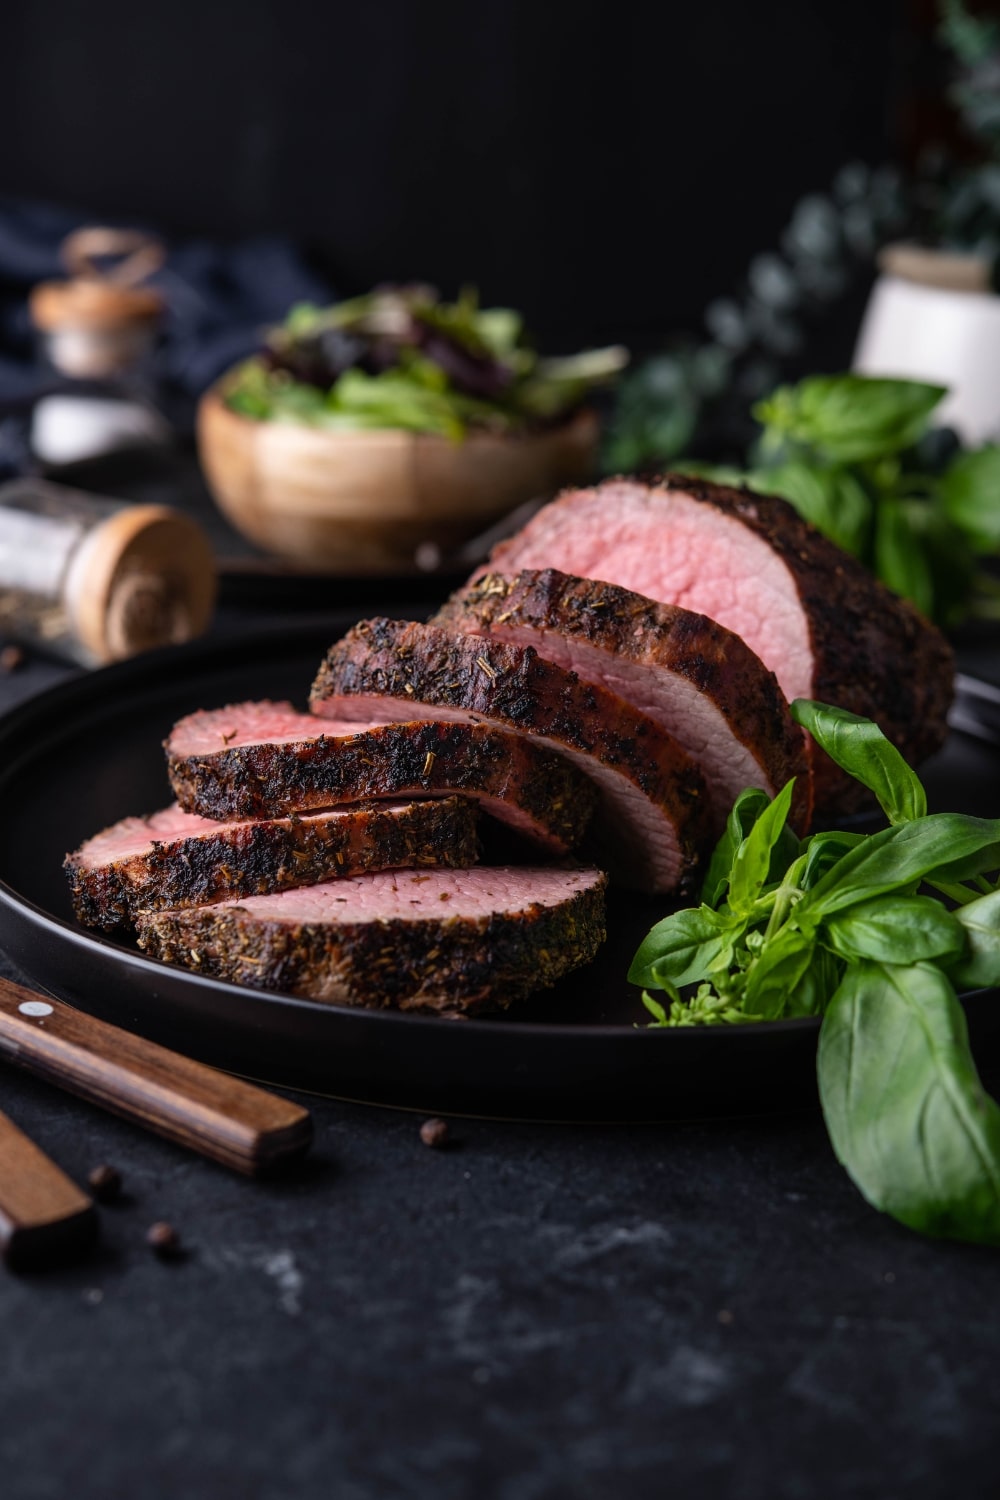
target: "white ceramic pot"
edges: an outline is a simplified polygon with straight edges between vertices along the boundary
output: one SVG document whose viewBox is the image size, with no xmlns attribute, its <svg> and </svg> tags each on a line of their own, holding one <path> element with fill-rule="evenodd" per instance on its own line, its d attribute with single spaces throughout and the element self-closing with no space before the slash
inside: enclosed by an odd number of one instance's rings
<svg viewBox="0 0 1000 1500">
<path fill-rule="evenodd" d="M 954 427 L 969 445 L 1000 439 L 1000 296 L 984 291 L 958 290 L 882 273 L 875 284 L 863 319 L 852 367 L 862 374 L 919 379 L 947 386 L 949 393 L 936 413 L 943 423 Z"/>
</svg>

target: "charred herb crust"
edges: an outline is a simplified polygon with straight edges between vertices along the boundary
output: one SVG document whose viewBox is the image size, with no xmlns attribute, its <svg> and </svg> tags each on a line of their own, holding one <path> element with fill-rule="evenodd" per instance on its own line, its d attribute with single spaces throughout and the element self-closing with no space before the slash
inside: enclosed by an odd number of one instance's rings
<svg viewBox="0 0 1000 1500">
<path fill-rule="evenodd" d="M 705 843 L 710 815 L 702 774 L 691 758 L 665 730 L 610 691 L 582 682 L 576 674 L 543 659 L 533 647 L 521 647 L 445 629 L 376 617 L 358 624 L 329 650 L 312 688 L 311 704 L 317 712 L 327 698 L 358 694 L 409 700 L 423 708 L 455 709 L 501 723 L 523 734 L 543 736 L 559 748 L 591 757 L 598 765 L 614 769 L 666 812 L 675 827 L 683 864 L 692 869 Z"/>
<path fill-rule="evenodd" d="M 237 907 L 221 911 L 208 908 L 138 913 L 139 944 L 149 955 L 210 976 L 258 988 L 350 1005 L 431 1012 L 475 1014 L 506 1007 L 592 959 L 605 936 L 604 878 L 553 908 L 531 902 L 521 910 L 478 918 L 448 917 L 419 920 L 392 919 L 362 923 L 283 923 L 254 917 Z"/>
<path fill-rule="evenodd" d="M 180 756 L 167 745 L 168 771 L 173 792 L 183 809 L 213 818 L 269 817 L 374 798 L 460 794 L 478 800 L 491 815 L 521 827 L 524 818 L 531 822 L 531 836 L 553 854 L 570 853 L 581 844 L 597 798 L 590 781 L 575 767 L 549 751 L 489 726 L 438 722 L 391 723 L 348 736 L 322 734 L 322 721 L 318 720 L 316 740 L 232 747 L 211 754 Z M 510 817 L 508 807 L 521 817 Z"/>
<path fill-rule="evenodd" d="M 71 886 L 74 911 L 81 924 L 110 929 L 130 921 L 138 910 L 183 907 L 314 884 L 344 876 L 394 868 L 465 867 L 477 862 L 477 810 L 469 801 L 453 796 L 390 810 L 377 804 L 350 809 L 344 816 L 314 823 L 296 816 L 250 824 L 219 825 L 218 833 L 154 842 L 148 850 L 91 869 L 83 868 L 74 854 L 63 863 Z"/>
<path fill-rule="evenodd" d="M 515 576 L 490 571 L 455 593 L 430 623 L 461 628 L 466 621 L 487 635 L 521 627 L 576 637 L 599 650 L 641 666 L 663 667 L 687 680 L 714 704 L 729 724 L 736 739 L 749 748 L 775 790 L 796 775 L 798 798 L 793 821 L 804 830 L 810 821 L 809 774 L 802 734 L 794 723 L 776 678 L 739 636 L 704 615 L 649 599 L 630 590 L 596 580 L 579 578 L 551 569 L 519 571 Z"/>
</svg>

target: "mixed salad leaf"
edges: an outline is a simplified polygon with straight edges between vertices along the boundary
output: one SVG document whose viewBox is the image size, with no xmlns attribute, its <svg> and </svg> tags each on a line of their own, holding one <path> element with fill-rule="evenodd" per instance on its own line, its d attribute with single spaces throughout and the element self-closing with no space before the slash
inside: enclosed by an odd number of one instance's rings
<svg viewBox="0 0 1000 1500">
<path fill-rule="evenodd" d="M 869 566 L 889 587 L 946 627 L 957 623 L 970 612 L 982 617 L 1000 617 L 1000 584 L 981 562 L 1000 553 L 1000 443 L 963 451 L 953 432 L 929 425 L 947 389 L 916 381 L 843 374 L 810 377 L 793 386 L 781 386 L 752 409 L 763 430 L 744 469 L 681 463 L 677 466 L 788 499 L 803 517 Z"/>
<path fill-rule="evenodd" d="M 699 906 L 677 911 L 654 926 L 634 957 L 628 979 L 641 988 L 654 1027 L 747 1023 L 806 1016 L 821 1017 L 818 1076 L 821 1103 L 835 1153 L 869 1203 L 927 1234 L 1000 1244 L 1000 1111 L 979 1081 L 956 988 L 1000 986 L 1000 820 L 929 812 L 921 780 L 873 723 L 827 705 L 797 699 L 791 712 L 835 762 L 875 794 L 889 825 L 874 834 L 830 830 L 799 840 L 788 827 L 792 782 L 773 798 L 756 789 L 738 797 L 706 873 Z"/>
<path fill-rule="evenodd" d="M 471 428 L 513 433 L 564 421 L 600 386 L 610 383 L 627 362 L 627 351 L 617 346 L 558 359 L 541 359 L 529 343 L 519 313 L 505 308 L 480 309 L 476 293 L 466 290 L 454 304 L 441 301 L 433 287 L 413 285 L 387 288 L 326 308 L 304 305 L 293 308 L 284 324 L 269 333 L 264 353 L 240 365 L 230 376 L 223 393 L 229 408 L 255 420 L 290 422 L 334 429 L 396 428 L 461 440 Z"/>
</svg>

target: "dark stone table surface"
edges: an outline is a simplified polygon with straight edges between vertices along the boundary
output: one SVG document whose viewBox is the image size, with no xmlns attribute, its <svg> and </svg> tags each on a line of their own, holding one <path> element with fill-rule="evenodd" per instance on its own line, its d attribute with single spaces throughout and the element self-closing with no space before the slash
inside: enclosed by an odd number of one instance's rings
<svg viewBox="0 0 1000 1500">
<path fill-rule="evenodd" d="M 835 1162 L 817 1112 L 734 1119 L 650 1127 L 557 1126 L 454 1120 L 450 1149 L 424 1147 L 417 1116 L 314 1098 L 317 1142 L 310 1160 L 290 1178 L 258 1185 L 241 1179 L 4 1066 L 0 1106 L 79 1181 L 99 1162 L 115 1164 L 126 1181 L 123 1202 L 101 1210 L 101 1247 L 84 1265 L 17 1276 L 0 1270 L 0 1497 L 7 1500 L 621 1500 L 727 1496 L 738 1500 L 883 1500 L 887 1497 L 996 1496 L 1000 1488 L 1000 1254 L 922 1240 L 868 1209 Z M 65 668 L 36 658 L 0 683 L 0 711 L 61 677 Z M 156 1260 L 143 1241 L 148 1225 L 165 1218 L 180 1231 L 188 1254 L 175 1264 Z M 238 629 L 244 621 L 230 610 L 221 628 Z"/>
</svg>

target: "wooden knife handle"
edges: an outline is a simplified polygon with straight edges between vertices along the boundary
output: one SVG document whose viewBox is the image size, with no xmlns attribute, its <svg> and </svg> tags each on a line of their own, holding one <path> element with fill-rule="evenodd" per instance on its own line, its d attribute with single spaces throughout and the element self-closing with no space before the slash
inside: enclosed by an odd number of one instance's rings
<svg viewBox="0 0 1000 1500">
<path fill-rule="evenodd" d="M 0 1254 L 15 1269 L 77 1253 L 91 1246 L 97 1234 L 97 1216 L 93 1202 L 44 1153 L 5 1116 L 0 1113 Z"/>
<path fill-rule="evenodd" d="M 52 998 L 0 978 L 0 1056 L 62 1088 L 236 1170 L 252 1175 L 305 1153 L 312 1139 L 312 1117 L 305 1108 L 90 1016 Z"/>
</svg>

